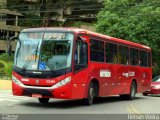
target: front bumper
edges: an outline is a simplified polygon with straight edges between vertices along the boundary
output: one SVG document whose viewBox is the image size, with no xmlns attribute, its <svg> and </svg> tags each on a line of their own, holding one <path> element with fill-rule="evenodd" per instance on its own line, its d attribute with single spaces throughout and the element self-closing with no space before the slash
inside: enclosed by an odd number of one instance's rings
<svg viewBox="0 0 160 120">
<path fill-rule="evenodd" d="M 34 94 L 38 94 L 42 96 L 42 98 L 56 98 L 67 99 L 71 99 L 72 97 L 70 89 L 70 85 L 68 84 L 67 84 L 64 86 L 54 89 L 40 89 L 43 87 L 32 87 L 32 89 L 29 85 L 28 88 L 26 86 L 25 88 L 18 85 L 13 82 L 12 83 L 12 91 L 13 95 L 22 96 L 34 97 L 33 96 Z"/>
</svg>

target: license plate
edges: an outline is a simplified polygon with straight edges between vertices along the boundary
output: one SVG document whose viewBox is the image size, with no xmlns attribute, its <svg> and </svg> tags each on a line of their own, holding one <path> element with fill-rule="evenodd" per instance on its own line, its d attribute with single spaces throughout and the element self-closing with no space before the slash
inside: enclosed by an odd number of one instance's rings
<svg viewBox="0 0 160 120">
<path fill-rule="evenodd" d="M 38 98 L 42 98 L 42 95 L 40 94 L 32 94 L 32 97 Z"/>
</svg>

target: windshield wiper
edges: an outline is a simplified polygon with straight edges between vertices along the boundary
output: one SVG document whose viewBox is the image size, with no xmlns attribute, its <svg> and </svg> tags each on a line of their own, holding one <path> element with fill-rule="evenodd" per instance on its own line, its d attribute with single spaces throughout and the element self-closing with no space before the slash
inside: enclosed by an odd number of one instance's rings
<svg viewBox="0 0 160 120">
<path fill-rule="evenodd" d="M 32 51 L 32 52 L 29 56 L 31 57 L 28 57 L 24 64 L 22 68 L 23 71 L 25 71 L 27 66 L 30 62 L 33 55 L 35 55 L 35 61 L 36 61 L 38 50 L 38 48 L 40 41 L 36 47 L 36 49 Z"/>
</svg>

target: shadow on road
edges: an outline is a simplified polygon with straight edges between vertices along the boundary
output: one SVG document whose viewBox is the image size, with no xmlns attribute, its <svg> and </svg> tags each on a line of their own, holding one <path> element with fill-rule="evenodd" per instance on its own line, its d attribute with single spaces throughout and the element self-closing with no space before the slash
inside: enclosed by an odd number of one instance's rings
<svg viewBox="0 0 160 120">
<path fill-rule="evenodd" d="M 42 104 L 37 101 L 39 100 L 32 102 L 34 101 L 29 101 L 21 103 L 18 103 L 25 106 L 29 106 L 42 108 L 51 108 L 66 109 L 74 108 L 79 107 L 86 107 L 84 106 L 88 107 L 84 104 L 84 101 L 82 100 L 55 100 L 54 102 L 54 99 L 50 99 L 52 100 L 47 104 Z M 122 99 L 118 96 L 112 96 L 108 97 L 100 98 L 95 99 L 93 104 L 92 106 L 98 105 L 102 104 L 100 105 L 107 104 L 113 104 L 119 102 L 127 102 L 125 101 L 131 102 L 130 100 L 126 100 Z M 146 99 L 143 97 L 136 97 L 135 101 L 143 99 Z"/>
<path fill-rule="evenodd" d="M 160 95 L 155 94 L 151 94 L 147 96 L 145 97 L 160 97 Z"/>
</svg>

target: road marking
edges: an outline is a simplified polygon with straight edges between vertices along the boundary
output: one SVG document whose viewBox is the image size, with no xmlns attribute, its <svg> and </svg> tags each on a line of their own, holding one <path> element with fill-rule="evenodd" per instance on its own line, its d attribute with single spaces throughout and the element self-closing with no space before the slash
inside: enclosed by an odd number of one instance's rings
<svg viewBox="0 0 160 120">
<path fill-rule="evenodd" d="M 135 106 L 131 104 L 127 107 L 127 111 L 131 114 L 140 114 L 140 112 L 134 107 Z"/>
<path fill-rule="evenodd" d="M 134 114 L 132 110 L 128 107 L 127 108 L 127 112 L 128 110 L 129 114 Z"/>
</svg>

